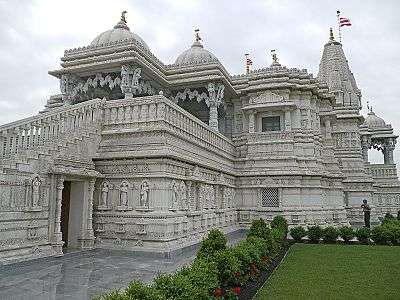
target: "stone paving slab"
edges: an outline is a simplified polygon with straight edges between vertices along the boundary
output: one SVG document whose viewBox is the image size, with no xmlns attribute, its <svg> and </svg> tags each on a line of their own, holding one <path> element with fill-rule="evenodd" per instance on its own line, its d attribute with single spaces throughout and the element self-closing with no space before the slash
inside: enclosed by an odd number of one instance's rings
<svg viewBox="0 0 400 300">
<path fill-rule="evenodd" d="M 195 247 L 171 258 L 156 258 L 124 251 L 97 249 L 90 251 L 68 253 L 62 257 L 54 258 L 44 258 L 0 267 L 0 300 L 40 300 L 44 299 L 53 300 L 83 300 L 90 299 L 94 296 L 114 289 L 123 288 L 133 279 L 139 279 L 149 283 L 159 272 L 166 273 L 172 272 L 193 261 L 196 251 Z M 244 238 L 244 230 L 229 235 L 229 243 L 233 244 Z"/>
</svg>

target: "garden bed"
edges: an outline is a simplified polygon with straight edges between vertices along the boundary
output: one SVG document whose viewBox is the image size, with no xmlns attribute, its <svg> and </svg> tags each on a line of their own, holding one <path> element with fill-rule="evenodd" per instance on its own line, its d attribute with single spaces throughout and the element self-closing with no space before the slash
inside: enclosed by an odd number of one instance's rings
<svg viewBox="0 0 400 300">
<path fill-rule="evenodd" d="M 257 292 L 264 284 L 273 273 L 275 269 L 279 266 L 283 259 L 286 255 L 289 249 L 294 243 L 290 241 L 286 241 L 283 247 L 280 251 L 277 256 L 274 257 L 268 265 L 265 271 L 262 271 L 256 281 L 248 283 L 245 287 L 243 287 L 241 292 L 239 295 L 239 300 L 244 300 L 253 299 Z"/>
</svg>

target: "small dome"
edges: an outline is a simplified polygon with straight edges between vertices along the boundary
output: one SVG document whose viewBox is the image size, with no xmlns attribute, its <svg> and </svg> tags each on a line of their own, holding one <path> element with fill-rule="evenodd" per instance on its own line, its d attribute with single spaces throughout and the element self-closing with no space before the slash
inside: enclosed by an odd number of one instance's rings
<svg viewBox="0 0 400 300">
<path fill-rule="evenodd" d="M 181 54 L 178 57 L 175 62 L 175 65 L 193 65 L 212 62 L 218 62 L 218 59 L 215 57 L 216 56 L 204 48 L 200 41 L 196 40 L 191 47 L 191 48 L 185 51 Z"/>
<path fill-rule="evenodd" d="M 386 125 L 385 121 L 381 118 L 375 115 L 375 114 L 372 110 L 370 111 L 369 111 L 367 116 L 365 119 L 364 124 L 368 126 L 368 128 L 378 128 L 385 127 Z"/>
<path fill-rule="evenodd" d="M 104 32 L 100 34 L 91 42 L 90 46 L 99 46 L 105 44 L 126 40 L 134 40 L 140 43 L 145 49 L 150 50 L 147 44 L 143 41 L 141 37 L 134 33 L 130 31 L 129 27 L 127 25 L 124 14 L 123 14 L 120 21 L 115 25 L 113 29 Z"/>
</svg>

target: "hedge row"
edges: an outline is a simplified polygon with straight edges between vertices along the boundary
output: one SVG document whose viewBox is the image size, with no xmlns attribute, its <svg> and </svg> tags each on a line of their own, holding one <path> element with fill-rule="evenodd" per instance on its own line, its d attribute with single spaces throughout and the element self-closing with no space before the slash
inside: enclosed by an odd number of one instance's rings
<svg viewBox="0 0 400 300">
<path fill-rule="evenodd" d="M 223 299 L 237 299 L 243 286 L 257 278 L 262 270 L 266 269 L 270 261 L 278 252 L 284 244 L 288 231 L 287 221 L 281 216 L 277 216 L 273 220 L 270 227 L 261 219 L 253 222 L 245 240 L 232 247 L 227 246 L 227 240 L 223 233 L 216 229 L 211 230 L 208 235 L 202 242 L 196 258 L 192 264 L 172 274 L 159 274 L 152 284 L 145 284 L 139 281 L 132 281 L 124 291 L 116 291 L 97 297 L 98 300 L 181 300 L 194 299 L 198 300 Z"/>
<path fill-rule="evenodd" d="M 364 244 L 368 244 L 372 242 L 383 245 L 400 245 L 400 220 L 387 213 L 381 225 L 373 228 L 372 230 L 364 227 L 355 230 L 351 227 L 347 226 L 343 226 L 339 228 L 335 228 L 331 226 L 324 228 L 317 226 L 311 226 L 306 229 L 300 226 L 294 227 L 290 229 L 290 234 L 296 242 L 302 242 L 304 237 L 308 237 L 309 241 L 315 243 L 319 243 L 321 239 L 326 243 L 335 243 L 340 236 L 343 239 L 345 243 L 349 243 L 355 236 L 359 242 Z"/>
</svg>

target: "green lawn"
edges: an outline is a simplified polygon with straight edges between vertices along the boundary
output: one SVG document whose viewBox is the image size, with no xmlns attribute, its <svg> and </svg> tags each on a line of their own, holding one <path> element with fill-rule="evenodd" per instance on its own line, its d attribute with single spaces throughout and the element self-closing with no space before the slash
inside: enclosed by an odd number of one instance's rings
<svg viewBox="0 0 400 300">
<path fill-rule="evenodd" d="M 400 247 L 356 245 L 321 245 L 295 244 L 290 250 L 282 263 L 259 291 L 255 299 L 345 299 L 400 299 Z"/>
</svg>

